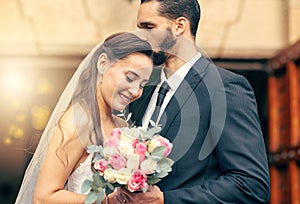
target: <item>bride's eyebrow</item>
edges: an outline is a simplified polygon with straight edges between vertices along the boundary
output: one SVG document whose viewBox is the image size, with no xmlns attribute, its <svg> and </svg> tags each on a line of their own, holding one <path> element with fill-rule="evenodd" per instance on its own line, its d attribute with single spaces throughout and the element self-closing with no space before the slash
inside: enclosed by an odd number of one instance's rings
<svg viewBox="0 0 300 204">
<path fill-rule="evenodd" d="M 126 74 L 131 74 L 135 76 L 133 77 L 138 77 L 136 78 L 140 77 L 138 74 L 133 71 L 129 69 L 127 69 Z"/>
</svg>

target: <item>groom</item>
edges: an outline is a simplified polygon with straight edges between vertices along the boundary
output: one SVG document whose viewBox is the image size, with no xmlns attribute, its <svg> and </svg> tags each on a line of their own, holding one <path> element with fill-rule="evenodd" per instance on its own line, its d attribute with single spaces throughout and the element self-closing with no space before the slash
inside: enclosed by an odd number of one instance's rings
<svg viewBox="0 0 300 204">
<path fill-rule="evenodd" d="M 152 45 L 154 50 L 159 51 L 154 60 L 161 61 L 166 60 L 162 69 L 158 69 L 153 72 L 149 86 L 145 87 L 143 95 L 139 100 L 130 105 L 130 110 L 133 114 L 131 119 L 138 124 L 147 127 L 155 112 L 156 117 L 154 121 L 162 125 L 162 130 L 160 134 L 169 139 L 174 145 L 170 157 L 175 161 L 172 172 L 155 186 L 145 193 L 129 193 L 119 189 L 118 198 L 122 203 L 164 203 L 168 204 L 185 203 L 266 203 L 269 198 L 269 173 L 264 142 L 260 126 L 254 94 L 249 84 L 244 77 L 238 75 L 216 66 L 198 51 L 195 44 L 195 39 L 200 16 L 200 8 L 197 0 L 142 0 L 138 13 L 137 23 L 138 27 L 145 31 L 145 36 Z M 160 86 L 166 86 L 162 105 L 157 105 L 157 99 L 161 94 Z"/>
</svg>

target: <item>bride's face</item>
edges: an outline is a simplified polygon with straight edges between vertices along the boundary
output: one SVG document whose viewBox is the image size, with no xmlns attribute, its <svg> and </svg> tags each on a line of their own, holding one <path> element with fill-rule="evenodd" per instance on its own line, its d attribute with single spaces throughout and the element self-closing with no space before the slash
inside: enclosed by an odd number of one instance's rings
<svg viewBox="0 0 300 204">
<path fill-rule="evenodd" d="M 129 103 L 137 99 L 142 95 L 142 91 L 149 78 L 152 71 L 153 65 L 151 59 L 145 55 L 140 53 L 134 53 L 127 56 L 126 58 L 118 60 L 110 65 L 108 69 L 103 75 L 102 82 L 100 86 L 101 93 L 104 103 L 112 109 L 120 111 L 124 109 Z"/>
</svg>

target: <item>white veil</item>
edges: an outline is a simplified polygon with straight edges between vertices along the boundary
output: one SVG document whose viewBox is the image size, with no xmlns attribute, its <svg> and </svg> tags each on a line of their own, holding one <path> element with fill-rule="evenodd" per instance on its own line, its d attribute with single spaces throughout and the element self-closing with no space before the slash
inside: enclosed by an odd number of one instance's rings
<svg viewBox="0 0 300 204">
<path fill-rule="evenodd" d="M 84 70 L 88 67 L 96 50 L 101 46 L 101 43 L 96 46 L 91 51 L 80 64 L 78 68 L 69 82 L 62 94 L 53 112 L 43 133 L 41 137 L 40 141 L 30 162 L 27 168 L 15 203 L 18 204 L 28 204 L 32 203 L 32 199 L 35 186 L 39 173 L 40 167 L 42 162 L 49 142 L 51 138 L 53 129 L 55 126 L 59 117 L 68 107 L 71 101 L 79 82 L 79 79 Z"/>
<path fill-rule="evenodd" d="M 100 124 L 100 118 L 99 109 L 96 97 L 98 83 L 102 81 L 102 76 L 105 71 L 97 64 L 99 63 L 98 58 L 101 53 L 105 53 L 111 63 L 123 58 L 132 53 L 139 52 L 144 54 L 149 57 L 152 57 L 152 50 L 150 44 L 141 38 L 137 32 L 135 33 L 122 32 L 113 34 L 106 38 L 104 42 L 96 45 L 80 64 L 70 81 L 63 92 L 53 112 L 43 133 L 32 159 L 28 166 L 24 176 L 23 181 L 16 200 L 15 204 L 27 204 L 32 203 L 33 194 L 40 168 L 46 152 L 47 148 L 56 126 L 60 126 L 60 120 L 62 115 L 70 110 L 75 130 L 83 147 L 85 147 L 89 144 L 102 144 L 102 136 Z"/>
</svg>

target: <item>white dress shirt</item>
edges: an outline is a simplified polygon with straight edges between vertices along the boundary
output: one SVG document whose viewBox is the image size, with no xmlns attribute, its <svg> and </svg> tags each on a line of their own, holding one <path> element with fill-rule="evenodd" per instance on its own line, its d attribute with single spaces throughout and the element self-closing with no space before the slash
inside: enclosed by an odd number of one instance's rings
<svg viewBox="0 0 300 204">
<path fill-rule="evenodd" d="M 177 89 L 191 68 L 201 56 L 201 53 L 197 53 L 193 58 L 182 66 L 174 73 L 167 79 L 163 68 L 161 75 L 161 79 L 156 88 L 154 91 L 146 111 L 144 115 L 142 123 L 144 128 L 148 127 L 149 123 L 150 120 L 155 108 L 158 95 L 158 92 L 161 85 L 164 81 L 166 81 L 170 87 L 170 89 L 167 93 L 163 101 L 157 121 L 159 121 L 160 118 L 167 105 Z"/>
</svg>

